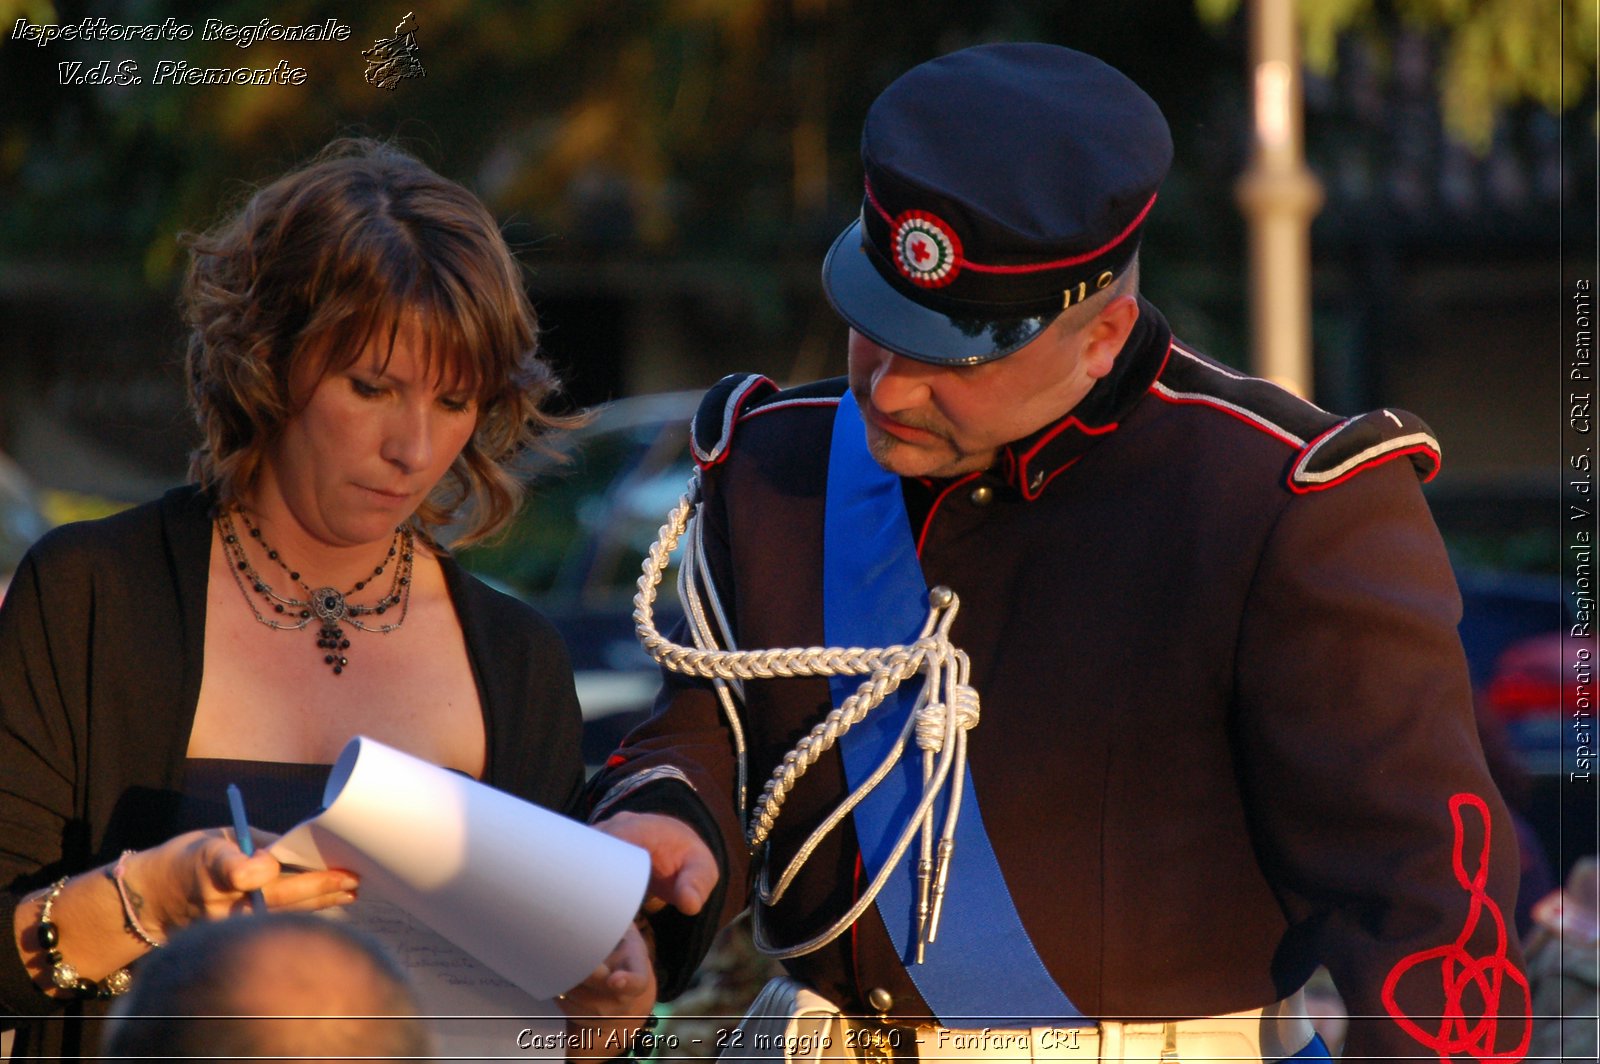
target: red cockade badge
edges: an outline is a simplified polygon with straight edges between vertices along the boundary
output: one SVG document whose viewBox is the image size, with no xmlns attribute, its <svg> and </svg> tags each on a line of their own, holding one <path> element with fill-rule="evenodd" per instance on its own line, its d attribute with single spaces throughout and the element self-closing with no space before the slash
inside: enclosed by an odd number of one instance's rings
<svg viewBox="0 0 1600 1064">
<path fill-rule="evenodd" d="M 1388 1012 L 1405 1031 L 1446 1061 L 1459 1054 L 1480 1061 L 1512 1062 L 1522 1060 L 1530 1044 L 1532 1015 L 1528 979 L 1507 958 L 1508 931 L 1502 912 L 1485 890 L 1489 872 L 1491 826 L 1488 805 L 1477 795 L 1462 793 L 1450 798 L 1449 807 L 1454 828 L 1453 865 L 1456 879 L 1471 898 L 1465 924 L 1453 943 L 1413 954 L 1396 965 L 1385 980 L 1381 996 Z M 1443 1005 L 1436 1029 L 1431 1032 L 1401 1010 L 1396 1000 L 1397 985 L 1416 970 L 1415 978 L 1428 978 L 1423 966 L 1438 962 L 1443 992 Z M 1502 991 L 1507 979 L 1522 989 L 1523 1032 L 1518 1046 L 1509 1052 L 1495 1053 Z M 1475 871 L 1469 872 L 1466 866 L 1467 829 L 1462 807 L 1474 809 L 1482 823 L 1482 844 Z M 1493 923 L 1495 948 L 1489 956 L 1475 958 L 1467 948 L 1484 917 Z M 1468 1006 L 1481 1010 L 1481 1014 L 1468 1018 Z"/>
<path fill-rule="evenodd" d="M 904 276 L 918 286 L 928 288 L 942 287 L 954 281 L 962 264 L 961 243 L 953 228 L 947 223 L 933 214 L 918 210 L 909 210 L 894 219 L 892 237 L 897 265 Z"/>
</svg>

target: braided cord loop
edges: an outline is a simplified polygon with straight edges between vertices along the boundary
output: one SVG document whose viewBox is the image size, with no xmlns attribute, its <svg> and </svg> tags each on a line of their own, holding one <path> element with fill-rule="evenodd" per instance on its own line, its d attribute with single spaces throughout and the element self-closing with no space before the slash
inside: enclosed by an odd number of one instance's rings
<svg viewBox="0 0 1600 1064">
<path fill-rule="evenodd" d="M 798 945 L 778 949 L 767 942 L 757 907 L 754 928 L 757 945 L 769 955 L 785 959 L 814 951 L 834 940 L 866 911 L 919 835 L 918 957 L 936 935 L 962 794 L 967 732 L 979 722 L 979 697 L 968 683 L 970 664 L 965 653 L 951 643 L 948 634 L 959 607 L 959 596 L 945 587 L 929 593 L 929 613 L 916 641 L 879 648 L 801 647 L 757 650 L 734 650 L 698 532 L 691 536 L 680 577 L 695 647 L 674 643 L 657 629 L 653 608 L 673 551 L 693 526 L 701 495 L 698 471 L 660 529 L 643 562 L 632 614 L 640 644 L 666 670 L 712 681 L 732 730 L 738 763 L 738 803 L 752 852 L 768 841 L 786 799 L 800 778 L 845 734 L 910 679 L 921 674 L 925 679 L 907 723 L 879 766 L 814 829 L 771 888 L 765 866 L 757 887 L 762 904 L 776 905 L 818 845 L 896 767 L 911 740 L 922 753 L 923 794 L 880 871 L 852 908 L 822 933 Z M 866 677 L 857 690 L 813 727 L 775 767 L 751 813 L 745 814 L 746 749 L 742 729 L 730 692 L 747 680 L 860 675 Z M 934 799 L 948 786 L 950 798 L 937 848 L 934 843 Z M 703 587 L 711 608 L 708 616 L 698 588 Z M 721 628 L 713 632 L 710 616 Z"/>
</svg>

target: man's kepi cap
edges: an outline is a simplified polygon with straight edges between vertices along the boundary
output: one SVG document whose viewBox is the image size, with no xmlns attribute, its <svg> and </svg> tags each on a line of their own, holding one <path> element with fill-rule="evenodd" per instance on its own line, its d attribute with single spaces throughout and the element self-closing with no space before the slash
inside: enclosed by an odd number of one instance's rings
<svg viewBox="0 0 1600 1064">
<path fill-rule="evenodd" d="M 906 357 L 938 364 L 974 364 L 1006 356 L 1036 337 L 1062 310 L 1112 283 L 1129 264 L 1172 157 L 1171 133 L 1159 109 L 1146 93 L 1114 68 L 1084 53 L 1053 45 L 1010 42 L 969 48 L 920 65 L 894 81 L 871 106 L 861 138 L 866 191 L 860 216 L 835 242 L 823 264 L 823 286 L 834 308 L 852 327 L 876 343 Z"/>
</svg>

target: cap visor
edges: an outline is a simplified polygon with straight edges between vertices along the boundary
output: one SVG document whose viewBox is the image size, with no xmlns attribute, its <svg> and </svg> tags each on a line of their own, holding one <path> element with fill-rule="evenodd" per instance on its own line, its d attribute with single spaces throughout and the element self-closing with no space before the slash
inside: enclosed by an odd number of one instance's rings
<svg viewBox="0 0 1600 1064">
<path fill-rule="evenodd" d="M 1039 335 L 1054 319 L 1054 315 L 993 320 L 950 316 L 914 302 L 882 277 L 862 245 L 859 218 L 836 239 L 825 260 L 822 273 L 824 291 L 836 312 L 855 330 L 882 347 L 909 358 L 935 364 L 970 365 L 990 361 L 1012 353 Z"/>
</svg>

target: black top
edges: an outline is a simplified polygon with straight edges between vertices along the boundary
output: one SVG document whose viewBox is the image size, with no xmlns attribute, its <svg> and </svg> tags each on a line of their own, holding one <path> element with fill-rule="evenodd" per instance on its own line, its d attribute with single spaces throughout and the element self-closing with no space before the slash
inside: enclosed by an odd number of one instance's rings
<svg viewBox="0 0 1600 1064">
<path fill-rule="evenodd" d="M 181 783 L 180 807 L 174 822 L 173 834 L 232 824 L 231 810 L 227 798 L 227 785 L 238 785 L 251 827 L 281 835 L 322 810 L 322 798 L 332 766 L 327 764 L 270 762 L 217 758 L 188 758 Z"/>
<path fill-rule="evenodd" d="M 212 504 L 207 495 L 187 486 L 120 515 L 57 528 L 37 543 L 19 567 L 0 612 L 0 926 L 9 937 L 18 898 L 58 878 L 113 861 L 123 848 L 147 848 L 175 835 L 188 742 L 201 683 Z M 488 754 L 484 782 L 556 811 L 571 812 L 582 787 L 581 719 L 566 648 L 551 624 L 531 607 L 486 586 L 445 555 L 439 559 L 462 628 L 483 711 Z M 83 1005 L 62 1003 L 39 992 L 13 949 L 0 949 L 0 1028 L 6 1015 L 78 1014 Z M 80 1052 L 81 1025 L 52 1019 L 20 1023 L 15 1051 L 19 1058 Z"/>
</svg>

